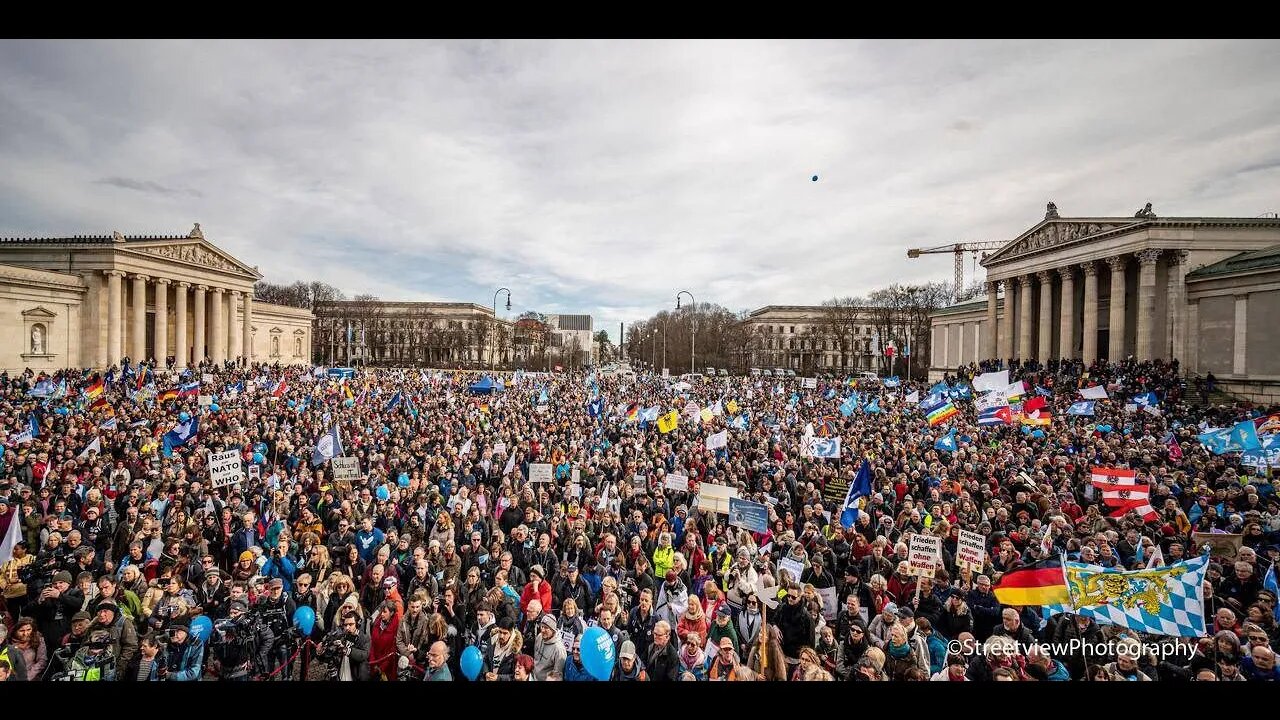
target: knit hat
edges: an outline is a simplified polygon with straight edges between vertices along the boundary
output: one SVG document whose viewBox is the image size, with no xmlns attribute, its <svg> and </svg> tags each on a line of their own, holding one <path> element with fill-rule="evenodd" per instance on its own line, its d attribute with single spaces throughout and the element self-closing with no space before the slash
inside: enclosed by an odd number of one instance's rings
<svg viewBox="0 0 1280 720">
<path fill-rule="evenodd" d="M 75 581 L 69 571 L 65 571 L 60 571 L 54 574 L 52 580 L 53 583 L 64 582 L 71 584 Z"/>
<path fill-rule="evenodd" d="M 543 614 L 538 622 L 542 626 L 550 628 L 554 630 L 558 629 L 556 618 L 549 614 Z"/>
<path fill-rule="evenodd" d="M 240 554 L 239 559 L 241 562 L 246 560 L 250 561 L 254 560 L 255 556 L 252 551 L 246 550 Z"/>
<path fill-rule="evenodd" d="M 543 567 L 539 564 L 533 564 L 529 569 L 529 573 L 531 576 L 535 574 L 540 577 L 545 579 L 546 575 Z"/>
</svg>

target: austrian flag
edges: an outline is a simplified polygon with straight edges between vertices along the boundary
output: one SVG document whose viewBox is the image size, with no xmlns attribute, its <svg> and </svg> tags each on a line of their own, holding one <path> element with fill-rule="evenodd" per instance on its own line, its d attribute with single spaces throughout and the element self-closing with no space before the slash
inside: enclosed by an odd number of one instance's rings
<svg viewBox="0 0 1280 720">
<path fill-rule="evenodd" d="M 1159 516 L 1150 504 L 1150 485 L 1138 484 L 1135 471 L 1115 468 L 1094 467 L 1091 472 L 1091 484 L 1102 492 L 1104 504 L 1113 509 L 1109 517 L 1122 518 L 1131 511 L 1137 511 L 1146 521 L 1154 520 Z"/>
</svg>

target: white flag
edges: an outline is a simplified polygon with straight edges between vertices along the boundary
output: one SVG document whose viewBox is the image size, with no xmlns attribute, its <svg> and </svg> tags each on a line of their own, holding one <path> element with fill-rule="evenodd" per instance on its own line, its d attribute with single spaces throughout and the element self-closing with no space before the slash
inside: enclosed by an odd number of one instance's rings
<svg viewBox="0 0 1280 720">
<path fill-rule="evenodd" d="M 77 457 L 77 459 L 87 458 L 90 451 L 96 452 L 101 454 L 101 449 L 100 438 L 96 437 Z"/>
<path fill-rule="evenodd" d="M 503 471 L 503 476 L 509 475 L 513 470 L 515 466 L 515 455 L 513 451 L 509 456 L 509 458 Z"/>
<path fill-rule="evenodd" d="M 471 438 L 468 439 L 459 449 L 458 453 L 459 457 L 467 455 L 471 452 L 472 444 Z"/>
<path fill-rule="evenodd" d="M 11 520 L 8 531 L 2 541 L 0 541 L 0 564 L 5 563 L 12 559 L 14 546 L 22 540 L 21 529 L 22 525 L 20 514 L 15 510 L 10 512 Z"/>
<path fill-rule="evenodd" d="M 974 378 L 972 384 L 973 391 L 1002 390 L 1009 386 L 1009 370 L 1004 370 L 997 372 L 984 373 Z"/>
<path fill-rule="evenodd" d="M 912 403 L 919 403 L 919 391 L 913 391 L 905 397 L 905 402 Z"/>
<path fill-rule="evenodd" d="M 1157 544 L 1146 566 L 1148 569 L 1158 567 L 1163 567 L 1165 563 L 1160 546 Z"/>
<path fill-rule="evenodd" d="M 707 450 L 714 450 L 720 448 L 726 447 L 727 443 L 727 430 L 722 430 L 721 432 L 708 436 L 706 439 L 705 445 Z"/>
<path fill-rule="evenodd" d="M 1084 388 L 1079 391 L 1080 395 L 1083 399 L 1093 400 L 1108 399 L 1108 395 L 1104 386 L 1099 385 L 1091 387 Z"/>
</svg>

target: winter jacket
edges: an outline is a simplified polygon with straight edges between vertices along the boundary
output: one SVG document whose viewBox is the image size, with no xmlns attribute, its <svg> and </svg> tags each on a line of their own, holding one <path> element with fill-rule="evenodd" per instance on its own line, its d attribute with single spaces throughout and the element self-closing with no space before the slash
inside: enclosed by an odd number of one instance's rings
<svg viewBox="0 0 1280 720">
<path fill-rule="evenodd" d="M 535 638 L 533 652 L 534 664 L 533 675 L 535 680 L 541 681 L 546 680 L 549 674 L 553 671 L 560 673 L 567 679 L 568 669 L 566 665 L 567 654 L 559 633 L 554 634 L 549 641 L 544 641 L 540 631 Z"/>
<path fill-rule="evenodd" d="M 204 643 L 195 637 L 189 635 L 187 641 L 181 645 L 171 645 L 166 649 L 165 662 L 168 671 L 165 678 L 170 681 L 199 681 L 202 676 L 202 668 L 204 652 Z"/>
</svg>

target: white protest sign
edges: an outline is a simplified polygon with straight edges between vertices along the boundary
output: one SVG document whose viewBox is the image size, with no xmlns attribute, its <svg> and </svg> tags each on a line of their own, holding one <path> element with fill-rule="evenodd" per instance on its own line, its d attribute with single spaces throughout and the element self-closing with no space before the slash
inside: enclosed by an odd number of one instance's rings
<svg viewBox="0 0 1280 720">
<path fill-rule="evenodd" d="M 214 378 L 213 374 L 207 373 L 203 373 L 201 377 L 201 383 L 207 385 L 214 384 Z"/>
<path fill-rule="evenodd" d="M 331 465 L 335 480 L 356 481 L 359 476 L 359 467 L 358 458 L 352 457 L 335 457 L 331 459 Z"/>
<path fill-rule="evenodd" d="M 838 601 L 836 588 L 834 586 L 826 588 L 817 588 L 816 590 L 823 603 L 822 615 L 829 622 L 835 621 L 838 613 Z"/>
<path fill-rule="evenodd" d="M 208 407 L 212 406 L 213 402 L 212 395 L 205 395 L 203 394 L 198 396 L 198 405 L 201 407 Z"/>
<path fill-rule="evenodd" d="M 532 483 L 548 483 L 552 482 L 553 476 L 553 466 L 549 463 L 536 463 L 529 466 L 530 477 L 529 480 Z"/>
<path fill-rule="evenodd" d="M 815 378 L 805 377 L 802 382 L 802 389 L 816 389 L 817 385 L 817 379 Z"/>
<path fill-rule="evenodd" d="M 493 455 L 505 454 L 507 449 L 505 442 L 499 442 L 494 445 L 493 450 Z"/>
<path fill-rule="evenodd" d="M 576 485 L 580 483 L 580 471 L 579 467 L 575 465 L 571 470 L 571 482 Z"/>
<path fill-rule="evenodd" d="M 687 492 L 689 488 L 689 479 L 687 475 L 679 474 L 670 474 L 666 476 L 664 483 L 664 488 L 669 490 Z"/>
<path fill-rule="evenodd" d="M 799 584 L 803 569 L 803 563 L 788 557 L 779 560 L 777 564 L 781 576 L 781 571 L 786 571 L 790 573 L 794 583 Z"/>
<path fill-rule="evenodd" d="M 729 514 L 729 498 L 738 496 L 738 490 L 727 486 L 704 482 L 699 487 L 697 504 L 699 509 L 725 514 Z"/>
<path fill-rule="evenodd" d="M 242 461 L 238 450 L 233 449 L 217 453 L 211 451 L 208 456 L 211 485 L 215 487 L 220 487 L 241 481 Z"/>
<path fill-rule="evenodd" d="M 984 568 L 986 555 L 984 538 L 981 534 L 961 529 L 959 533 L 956 555 L 956 564 L 962 568 L 967 568 L 980 573 Z"/>
<path fill-rule="evenodd" d="M 942 557 L 942 541 L 940 537 L 917 533 L 912 535 L 909 544 L 908 567 L 911 574 L 922 576 L 932 576 L 941 565 Z"/>
<path fill-rule="evenodd" d="M 248 471 L 248 476 L 250 480 L 255 480 L 260 479 L 261 475 L 261 470 L 260 465 L 254 464 L 249 466 Z"/>
</svg>

